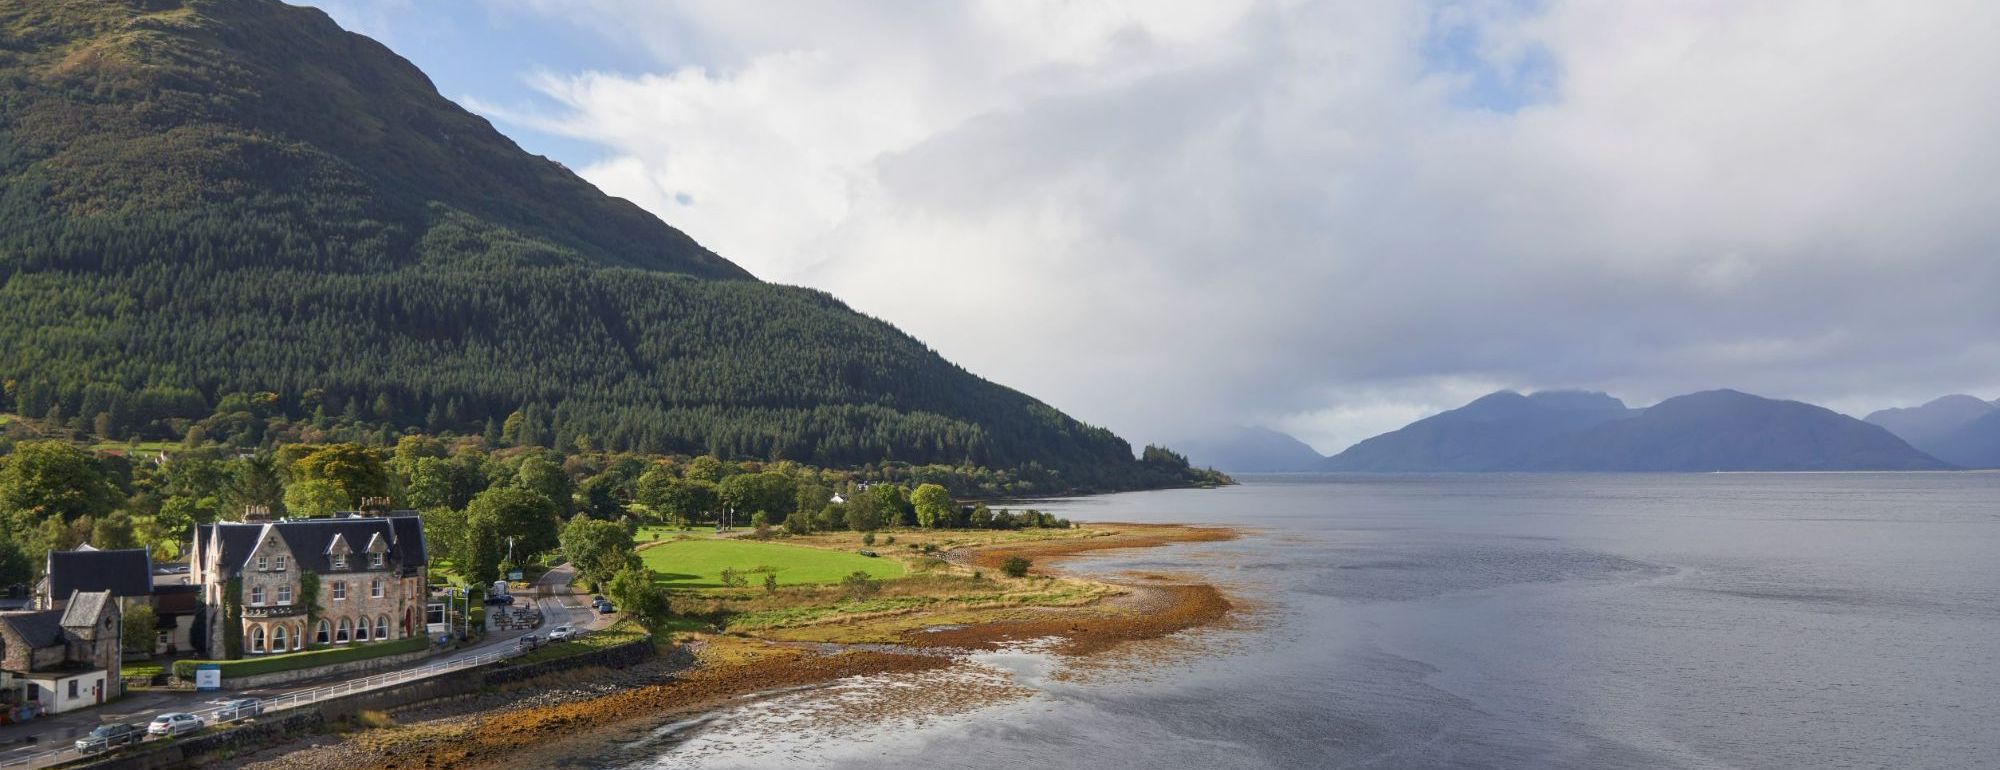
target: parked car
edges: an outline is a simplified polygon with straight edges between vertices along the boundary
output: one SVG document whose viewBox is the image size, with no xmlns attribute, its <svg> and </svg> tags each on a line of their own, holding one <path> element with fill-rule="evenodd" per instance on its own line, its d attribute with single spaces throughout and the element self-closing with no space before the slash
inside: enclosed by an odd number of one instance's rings
<svg viewBox="0 0 2000 770">
<path fill-rule="evenodd" d="M 878 555 L 875 551 L 864 549 L 858 552 L 861 556 L 873 558 L 878 557 Z"/>
<path fill-rule="evenodd" d="M 139 724 L 102 724 L 75 742 L 75 749 L 81 753 L 90 754 L 138 743 L 144 739 L 147 730 Z"/>
<path fill-rule="evenodd" d="M 616 612 L 616 608 L 611 602 L 607 601 L 597 605 L 597 611 L 601 614 L 610 614 Z"/>
<path fill-rule="evenodd" d="M 556 627 L 548 632 L 548 642 L 561 642 L 568 641 L 579 635 L 577 629 L 573 626 L 565 624 Z"/>
<path fill-rule="evenodd" d="M 177 736 L 197 732 L 205 727 L 205 722 L 199 717 L 193 714 L 182 712 L 171 712 L 156 716 L 148 726 L 147 732 L 152 735 Z"/>
<path fill-rule="evenodd" d="M 514 596 L 510 594 L 488 594 L 483 602 L 489 605 L 507 605 L 511 606 L 516 600 Z"/>
<path fill-rule="evenodd" d="M 220 722 L 236 721 L 261 715 L 261 702 L 253 698 L 226 701 L 216 714 L 216 719 Z"/>
<path fill-rule="evenodd" d="M 593 595 L 592 600 L 593 605 L 600 604 L 609 603 L 608 599 L 602 595 Z"/>
<path fill-rule="evenodd" d="M 543 643 L 542 638 L 535 634 L 528 634 L 518 639 L 518 646 L 522 649 L 532 650 L 540 647 Z"/>
</svg>

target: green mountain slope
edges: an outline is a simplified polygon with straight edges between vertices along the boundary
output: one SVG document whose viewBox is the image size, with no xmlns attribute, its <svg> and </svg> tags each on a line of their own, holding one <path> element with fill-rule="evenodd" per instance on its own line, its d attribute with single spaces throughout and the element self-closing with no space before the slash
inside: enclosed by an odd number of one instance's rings
<svg viewBox="0 0 2000 770">
<path fill-rule="evenodd" d="M 171 436 L 202 417 L 238 444 L 267 440 L 273 424 L 335 415 L 385 426 L 478 432 L 508 419 L 524 441 L 564 446 L 583 435 L 599 446 L 857 464 L 887 460 L 1030 467 L 1059 486 L 1112 487 L 1173 482 L 1173 472 L 1136 461 L 1125 441 L 950 364 L 908 336 L 819 292 L 764 284 L 628 202 L 606 196 L 554 162 L 525 153 L 486 123 L 439 96 L 419 70 L 370 39 L 342 31 L 321 12 L 265 0 L 22 0 L 0 7 L 0 378 L 8 382 L 2 407 L 71 420 L 114 436 Z"/>
</svg>

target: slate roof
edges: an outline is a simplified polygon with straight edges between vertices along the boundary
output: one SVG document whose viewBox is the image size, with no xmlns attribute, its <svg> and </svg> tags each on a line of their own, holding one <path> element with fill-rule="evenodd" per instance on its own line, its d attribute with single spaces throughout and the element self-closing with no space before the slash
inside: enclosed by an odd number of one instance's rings
<svg viewBox="0 0 2000 770">
<path fill-rule="evenodd" d="M 90 592 L 77 592 L 71 595 L 65 606 L 60 622 L 61 626 L 73 628 L 95 629 L 99 617 L 104 610 L 113 600 L 113 594 L 109 591 L 92 591 Z"/>
<path fill-rule="evenodd" d="M 200 606 L 203 587 L 198 585 L 168 585 L 157 587 L 155 593 L 155 606 L 157 617 L 163 621 L 168 621 L 174 616 L 193 613 Z"/>
<path fill-rule="evenodd" d="M 42 648 L 64 644 L 63 629 L 61 623 L 65 610 L 37 611 L 0 613 L 0 622 L 32 648 Z"/>
<path fill-rule="evenodd" d="M 379 534 L 388 545 L 387 558 L 391 566 L 411 569 L 429 564 L 420 518 L 413 512 L 399 512 L 387 516 L 326 518 L 270 522 L 224 523 L 205 525 L 198 529 L 198 542 L 214 537 L 220 540 L 220 563 L 226 570 L 242 569 L 255 549 L 266 526 L 270 527 L 285 541 L 300 568 L 319 573 L 331 572 L 328 550 L 337 536 L 350 544 L 367 542 Z M 349 559 L 349 571 L 360 571 L 366 564 L 365 556 Z"/>
<path fill-rule="evenodd" d="M 114 596 L 127 597 L 147 596 L 152 590 L 152 567 L 149 550 L 142 549 L 50 551 L 47 558 L 48 597 L 59 600 L 67 598 L 74 592 L 110 591 Z"/>
</svg>

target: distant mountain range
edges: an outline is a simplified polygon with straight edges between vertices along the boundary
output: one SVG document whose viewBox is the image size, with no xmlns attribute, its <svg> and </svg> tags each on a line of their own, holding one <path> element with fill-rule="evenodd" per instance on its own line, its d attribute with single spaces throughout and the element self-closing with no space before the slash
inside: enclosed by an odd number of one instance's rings
<svg viewBox="0 0 2000 770">
<path fill-rule="evenodd" d="M 1913 446 L 1946 462 L 1965 468 L 2000 468 L 2000 401 L 1988 402 L 1969 395 L 1957 394 L 1941 397 L 1917 407 L 1885 409 L 1868 415 L 1866 421 L 1889 430 Z"/>
<path fill-rule="evenodd" d="M 1185 440 L 1174 445 L 1185 451 L 1191 465 L 1216 469 L 1229 473 L 1263 473 L 1311 471 L 1326 459 L 1310 446 L 1287 434 L 1263 427 L 1241 427 L 1199 439 Z"/>
<path fill-rule="evenodd" d="M 1525 395 L 1505 390 L 1361 442 L 1319 464 L 1319 470 L 1373 472 L 1508 471 L 1643 471 L 1648 472 L 1921 470 L 1947 469 L 1953 465 L 1919 450 L 1884 427 L 1801 402 L 1770 399 L 1731 390 L 1713 390 L 1671 398 L 1649 408 L 1633 409 L 1607 394 L 1575 391 L 1548 391 Z"/>
</svg>

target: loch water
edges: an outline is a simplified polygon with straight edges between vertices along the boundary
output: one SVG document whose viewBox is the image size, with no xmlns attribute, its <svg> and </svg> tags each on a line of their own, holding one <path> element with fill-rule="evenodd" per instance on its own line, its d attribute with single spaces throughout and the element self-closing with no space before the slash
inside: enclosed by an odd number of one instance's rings
<svg viewBox="0 0 2000 770">
<path fill-rule="evenodd" d="M 1065 676 L 1062 661 L 1028 650 L 981 659 L 981 673 L 1027 693 L 985 705 L 925 708 L 945 685 L 888 681 L 843 683 L 832 700 L 906 702 L 875 721 L 815 727 L 830 693 L 801 693 L 688 724 L 661 725 L 650 738 L 590 764 L 622 767 L 1057 768 L 2000 768 L 2000 473 L 1851 474 L 1255 476 L 1227 489 L 1146 492 L 1039 502 L 1035 506 L 1076 520 L 1202 523 L 1253 528 L 1241 540 L 1107 553 L 1070 562 L 1074 570 L 1196 573 L 1254 601 L 1237 627 L 1199 633 L 1128 668 Z"/>
</svg>

